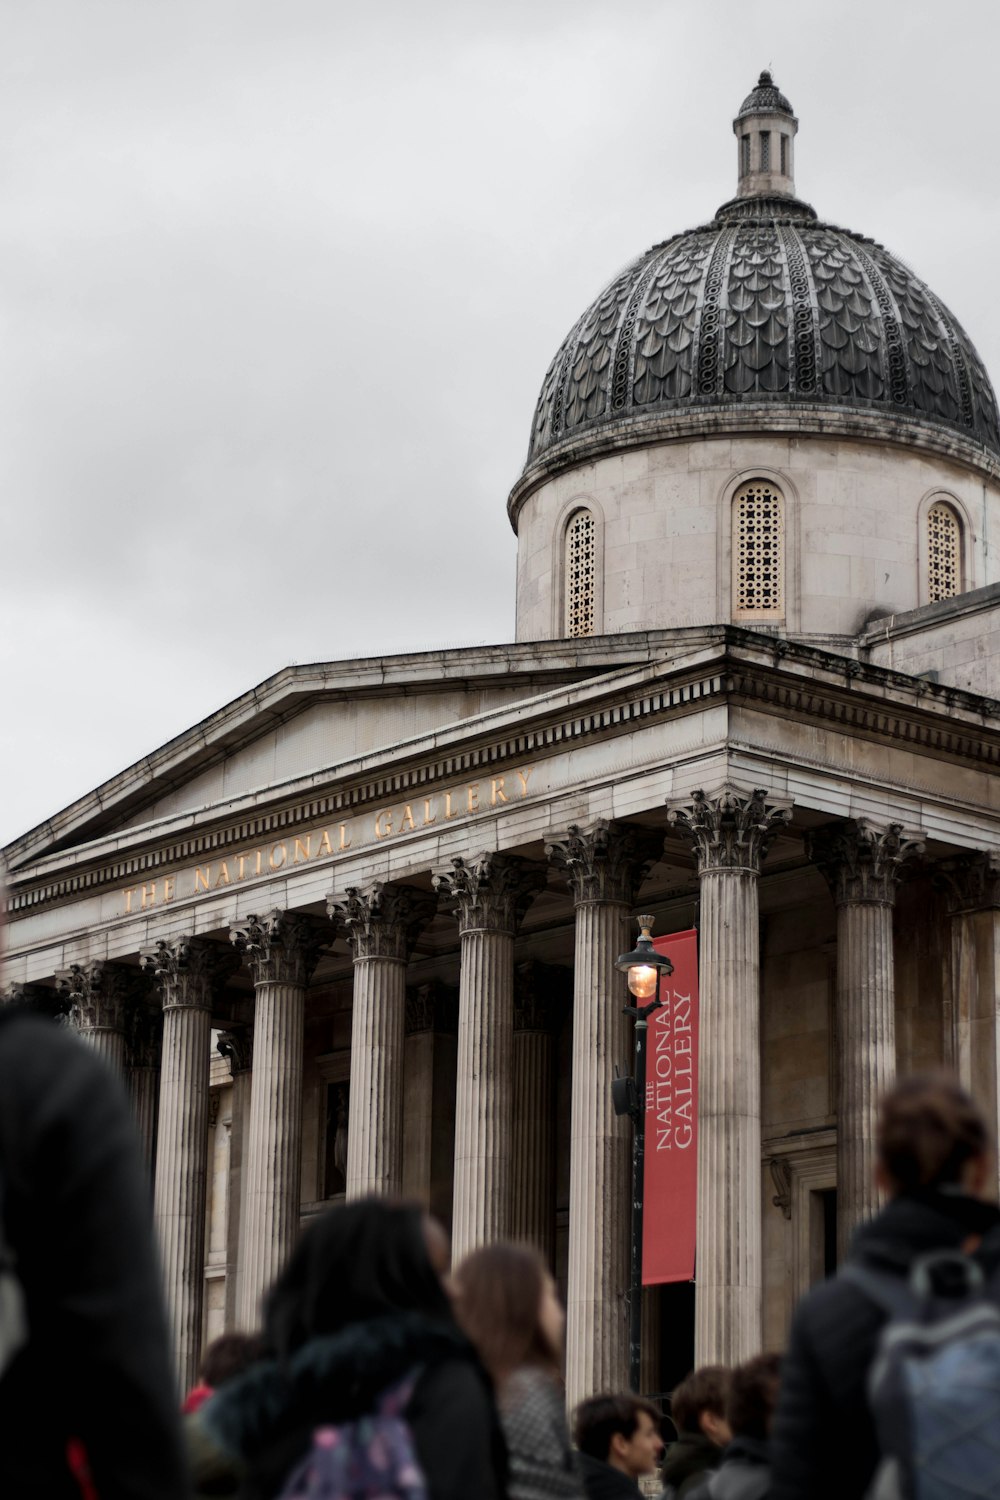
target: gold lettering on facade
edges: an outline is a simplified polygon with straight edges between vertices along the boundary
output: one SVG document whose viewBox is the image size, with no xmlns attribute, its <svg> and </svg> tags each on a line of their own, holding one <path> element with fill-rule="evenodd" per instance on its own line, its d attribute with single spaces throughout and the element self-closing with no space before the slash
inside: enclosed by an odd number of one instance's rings
<svg viewBox="0 0 1000 1500">
<path fill-rule="evenodd" d="M 378 809 L 371 824 L 359 816 L 339 824 L 294 836 L 292 862 L 295 866 L 351 850 L 353 838 L 362 847 L 373 838 L 380 841 L 435 825 L 440 817 L 445 821 L 468 818 L 486 809 L 482 799 L 485 782 L 477 780 L 447 791 L 422 798 L 420 804 L 409 803 Z M 206 893 L 286 867 L 288 860 L 287 840 L 256 848 L 201 866 L 194 866 L 173 875 L 122 890 L 124 916 L 135 914 L 138 894 L 138 909 L 144 912 L 177 899 L 178 886 L 183 898 Z M 495 808 L 510 802 L 515 794 L 506 788 L 511 774 L 490 777 L 489 808 Z M 528 796 L 528 783 L 534 767 L 517 769 L 520 786 L 519 798 Z M 683 1016 L 678 1019 L 677 1030 L 683 1029 Z"/>
</svg>

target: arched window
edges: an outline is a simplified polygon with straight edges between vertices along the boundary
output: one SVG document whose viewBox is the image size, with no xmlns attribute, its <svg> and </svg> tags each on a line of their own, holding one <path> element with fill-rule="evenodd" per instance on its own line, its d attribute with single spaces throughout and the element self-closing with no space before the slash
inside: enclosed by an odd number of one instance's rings
<svg viewBox="0 0 1000 1500">
<path fill-rule="evenodd" d="M 928 601 L 933 602 L 951 598 L 962 592 L 962 531 L 959 517 L 950 505 L 943 501 L 936 501 L 927 512 L 927 541 Z"/>
<path fill-rule="evenodd" d="M 784 589 L 784 502 L 780 489 L 769 480 L 753 480 L 738 488 L 733 503 L 732 542 L 733 574 L 733 614 L 736 619 L 754 619 L 783 618 L 785 610 Z"/>
<path fill-rule="evenodd" d="M 595 634 L 596 600 L 596 524 L 594 514 L 589 509 L 579 509 L 573 513 L 568 522 L 565 537 L 565 635 L 570 638 L 591 636 Z"/>
</svg>

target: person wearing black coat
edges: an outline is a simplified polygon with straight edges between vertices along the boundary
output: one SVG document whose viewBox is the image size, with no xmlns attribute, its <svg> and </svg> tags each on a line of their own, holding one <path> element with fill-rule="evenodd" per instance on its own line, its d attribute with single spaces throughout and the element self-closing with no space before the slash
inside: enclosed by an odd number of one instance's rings
<svg viewBox="0 0 1000 1500">
<path fill-rule="evenodd" d="M 306 1230 L 267 1300 L 264 1335 L 267 1357 L 220 1390 L 188 1419 L 189 1450 L 198 1494 L 270 1500 L 309 1451 L 316 1427 L 338 1425 L 374 1411 L 380 1397 L 403 1381 L 414 1382 L 404 1413 L 431 1500 L 506 1500 L 506 1454 L 490 1382 L 470 1343 L 456 1326 L 440 1276 L 448 1258 L 445 1232 L 416 1206 L 366 1198 L 331 1210 Z"/>
<path fill-rule="evenodd" d="M 991 1277 L 1000 1269 L 1000 1208 L 979 1198 L 988 1179 L 991 1143 L 985 1121 L 972 1100 L 950 1078 L 913 1078 L 898 1086 L 883 1103 L 879 1127 L 878 1176 L 892 1198 L 882 1212 L 855 1232 L 847 1260 L 904 1278 L 919 1255 L 936 1250 L 970 1250 Z M 771 1444 L 772 1478 L 771 1500 L 862 1500 L 875 1473 L 880 1455 L 866 1397 L 866 1382 L 886 1315 L 859 1287 L 837 1276 L 812 1290 L 800 1304 L 793 1321 Z"/>
<path fill-rule="evenodd" d="M 0 1496 L 80 1500 L 80 1489 L 70 1463 L 71 1446 L 83 1457 L 100 1500 L 183 1500 L 188 1490 L 146 1173 L 125 1092 L 98 1055 L 68 1028 L 12 1004 L 0 1008 L 0 1224 L 26 1304 L 27 1338 L 0 1377 Z"/>
</svg>

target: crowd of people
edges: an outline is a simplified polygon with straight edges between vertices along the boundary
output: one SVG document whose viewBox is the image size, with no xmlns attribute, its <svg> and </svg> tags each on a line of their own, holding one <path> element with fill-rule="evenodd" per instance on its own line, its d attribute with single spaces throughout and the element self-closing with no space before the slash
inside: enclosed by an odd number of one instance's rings
<svg viewBox="0 0 1000 1500">
<path fill-rule="evenodd" d="M 638 1493 L 677 1500 L 863 1500 L 887 1460 L 886 1437 L 873 1391 L 873 1368 L 885 1355 L 884 1332 L 915 1267 L 945 1252 L 959 1281 L 988 1289 L 1000 1270 L 1000 1223 L 992 1142 L 983 1115 L 957 1085 L 944 1076 L 903 1081 L 883 1102 L 877 1154 L 886 1207 L 855 1234 L 846 1270 L 813 1289 L 797 1309 L 785 1355 L 764 1352 L 732 1370 L 713 1365 L 692 1371 L 662 1407 L 628 1391 L 595 1392 L 567 1418 L 562 1377 L 564 1316 L 552 1275 L 534 1249 L 506 1242 L 483 1247 L 452 1268 L 446 1231 L 418 1205 L 372 1198 L 336 1206 L 307 1227 L 266 1301 L 258 1334 L 228 1334 L 207 1351 L 198 1384 L 179 1411 L 171 1385 L 145 1187 L 123 1095 L 96 1057 L 65 1031 L 13 1010 L 0 1016 L 0 1495 L 54 1500 L 180 1500 L 190 1496 L 274 1500 L 637 1500 Z M 980 1347 L 990 1341 L 987 1308 Z"/>
</svg>

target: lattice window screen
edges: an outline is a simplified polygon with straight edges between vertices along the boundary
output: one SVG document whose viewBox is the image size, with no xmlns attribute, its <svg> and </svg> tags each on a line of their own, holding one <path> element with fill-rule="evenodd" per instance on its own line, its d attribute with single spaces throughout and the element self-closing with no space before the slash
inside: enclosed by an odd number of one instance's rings
<svg viewBox="0 0 1000 1500">
<path fill-rule="evenodd" d="M 765 172 L 770 170 L 770 154 L 771 132 L 761 132 L 759 137 L 760 145 L 760 171 Z"/>
<path fill-rule="evenodd" d="M 961 538 L 960 523 L 954 511 L 946 503 L 935 503 L 929 510 L 927 521 L 928 529 L 928 600 L 932 602 L 953 597 L 961 592 Z"/>
<path fill-rule="evenodd" d="M 580 509 L 569 520 L 566 535 L 565 572 L 566 584 L 565 625 L 567 638 L 592 636 L 595 632 L 596 552 L 596 526 L 594 516 L 589 510 Z"/>
<path fill-rule="evenodd" d="M 738 491 L 734 501 L 733 523 L 734 613 L 738 616 L 782 616 L 784 612 L 784 529 L 783 498 L 777 486 L 765 481 L 751 481 Z"/>
</svg>

